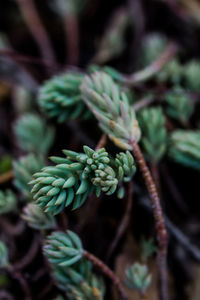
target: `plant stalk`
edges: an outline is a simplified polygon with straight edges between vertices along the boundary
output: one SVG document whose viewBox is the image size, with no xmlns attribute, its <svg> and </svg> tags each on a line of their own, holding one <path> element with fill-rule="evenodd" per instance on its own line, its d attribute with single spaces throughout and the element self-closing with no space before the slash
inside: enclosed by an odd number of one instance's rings
<svg viewBox="0 0 200 300">
<path fill-rule="evenodd" d="M 115 275 L 113 271 L 102 261 L 98 258 L 89 252 L 85 250 L 83 250 L 83 254 L 85 258 L 86 258 L 90 261 L 97 267 L 108 277 L 109 277 L 118 290 L 119 294 L 121 295 L 121 299 L 126 300 L 128 300 L 126 293 L 124 289 L 120 280 L 117 275 Z"/>
<path fill-rule="evenodd" d="M 132 151 L 144 179 L 145 184 L 149 193 L 150 198 L 153 212 L 155 220 L 156 226 L 158 245 L 158 264 L 159 268 L 160 288 L 161 300 L 169 300 L 168 294 L 167 279 L 167 247 L 168 241 L 167 232 L 164 219 L 159 197 L 157 189 L 145 160 L 139 146 L 134 140 L 129 143 L 132 145 L 133 149 Z"/>
</svg>

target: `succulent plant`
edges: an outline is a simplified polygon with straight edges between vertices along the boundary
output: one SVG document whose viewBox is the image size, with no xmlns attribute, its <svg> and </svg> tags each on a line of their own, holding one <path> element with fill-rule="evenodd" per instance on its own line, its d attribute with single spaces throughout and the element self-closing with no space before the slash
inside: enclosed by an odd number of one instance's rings
<svg viewBox="0 0 200 300">
<path fill-rule="evenodd" d="M 14 127 L 14 130 L 19 144 L 22 149 L 27 152 L 31 152 L 39 154 L 46 154 L 51 146 L 53 142 L 54 138 L 54 131 L 52 127 L 47 126 L 45 122 L 39 115 L 35 114 L 27 113 L 17 120 Z"/>
<path fill-rule="evenodd" d="M 179 88 L 174 88 L 172 91 L 172 92 L 166 94 L 165 96 L 165 100 L 167 104 L 167 106 L 166 111 L 169 116 L 182 122 L 187 122 L 191 116 L 194 110 L 194 102 L 190 101 L 190 99 L 188 95 L 187 95 L 185 91 Z"/>
<path fill-rule="evenodd" d="M 148 274 L 148 269 L 146 265 L 142 265 L 138 263 L 136 263 L 132 265 L 133 266 L 127 268 L 126 271 L 126 280 L 125 282 L 126 284 L 129 288 L 138 290 L 141 292 L 145 292 L 151 283 L 151 276 L 152 275 Z"/>
<path fill-rule="evenodd" d="M 67 233 L 57 231 L 48 236 L 47 240 L 44 247 L 44 252 L 49 261 L 53 264 L 63 267 L 71 266 L 72 265 L 83 257 L 83 250 L 82 243 L 79 237 L 73 232 L 68 230 Z"/>
<path fill-rule="evenodd" d="M 8 251 L 7 247 L 3 241 L 0 241 L 0 269 L 3 268 L 7 268 L 9 265 L 8 255 Z"/>
<path fill-rule="evenodd" d="M 104 286 L 102 280 L 95 275 L 92 271 L 92 264 L 83 257 L 83 251 L 82 243 L 79 237 L 73 232 L 68 230 L 67 233 L 61 232 L 54 232 L 48 237 L 44 247 L 44 251 L 45 255 L 48 259 L 51 264 L 52 268 L 52 273 L 55 281 L 60 289 L 64 291 L 69 299 L 72 300 L 80 299 L 81 300 L 102 300 L 104 293 Z"/>
<path fill-rule="evenodd" d="M 94 73 L 90 76 L 86 76 L 81 86 L 81 90 L 83 99 L 95 116 L 99 122 L 99 125 L 102 130 L 109 135 L 110 139 L 118 146 L 124 149 L 132 149 L 132 146 L 130 144 L 133 140 L 137 142 L 140 138 L 140 130 L 135 116 L 135 112 L 129 102 L 129 100 L 125 93 L 120 90 L 120 88 L 113 80 L 109 75 L 104 72 L 99 71 Z"/>
<path fill-rule="evenodd" d="M 53 267 L 53 276 L 56 283 L 61 290 L 65 292 L 69 300 L 78 300 L 76 299 L 85 300 L 103 300 L 104 298 L 105 288 L 103 282 L 100 277 L 96 276 L 92 271 L 92 264 L 86 260 L 82 259 L 78 263 L 74 264 L 70 267 L 65 268 L 63 267 Z"/>
<path fill-rule="evenodd" d="M 156 76 L 158 80 L 158 81 L 163 82 L 168 82 L 172 84 L 180 84 L 181 81 L 183 76 L 183 69 L 182 65 L 181 65 L 176 57 L 175 58 L 169 61 L 164 67 Z"/>
<path fill-rule="evenodd" d="M 22 218 L 27 222 L 29 226 L 33 228 L 38 230 L 42 230 L 55 229 L 56 225 L 56 222 L 54 217 L 50 214 L 46 213 L 37 205 L 33 203 L 28 203 L 23 210 Z"/>
<path fill-rule="evenodd" d="M 26 198 L 28 200 L 32 200 L 31 193 L 30 195 L 31 188 L 29 184 L 28 186 L 28 182 L 30 182 L 33 174 L 41 169 L 44 165 L 44 160 L 41 156 L 33 154 L 29 154 L 27 155 L 22 157 L 18 160 L 14 161 L 13 165 L 14 173 L 14 184 L 23 194 Z"/>
<path fill-rule="evenodd" d="M 55 166 L 46 167 L 40 172 L 38 172 L 33 175 L 34 179 L 31 181 L 33 197 L 40 206 L 45 208 L 45 212 L 51 212 L 55 215 L 71 204 L 73 204 L 72 208 L 75 209 L 81 206 L 90 194 L 95 190 L 98 197 L 102 191 L 109 195 L 113 194 L 118 186 L 119 181 L 127 181 L 131 179 L 135 171 L 134 161 L 132 156 L 128 151 L 126 154 L 120 153 L 117 157 L 116 161 L 110 157 L 104 148 L 95 151 L 84 145 L 84 153 L 78 153 L 64 149 L 63 151 L 67 158 L 57 157 L 51 157 L 51 160 L 58 164 Z"/>
<path fill-rule="evenodd" d="M 7 190 L 4 192 L 5 191 L 0 191 L 0 215 L 12 212 L 16 212 L 17 208 L 17 202 L 16 195 L 11 190 Z"/>
<path fill-rule="evenodd" d="M 176 130 L 172 134 L 171 133 L 168 153 L 170 158 L 174 161 L 183 165 L 193 168 L 197 170 L 200 170 L 200 131 L 198 130 L 194 131 L 190 130 L 186 131 L 187 130 Z"/>
<path fill-rule="evenodd" d="M 165 126 L 165 117 L 160 107 L 151 107 L 153 108 L 144 109 L 140 112 L 138 117 L 141 130 L 142 130 L 142 137 L 141 142 L 146 155 L 148 159 L 149 159 L 156 162 L 160 160 L 163 156 L 165 153 L 167 145 L 167 132 Z"/>
<path fill-rule="evenodd" d="M 44 83 L 40 90 L 39 95 L 39 104 L 42 110 L 48 117 L 52 117 L 57 118 L 58 122 L 63 122 L 69 119 L 74 119 L 80 117 L 84 119 L 88 117 L 90 113 L 82 100 L 82 98 L 80 90 L 80 86 L 84 77 L 83 74 L 77 73 L 65 73 L 54 77 Z"/>
</svg>

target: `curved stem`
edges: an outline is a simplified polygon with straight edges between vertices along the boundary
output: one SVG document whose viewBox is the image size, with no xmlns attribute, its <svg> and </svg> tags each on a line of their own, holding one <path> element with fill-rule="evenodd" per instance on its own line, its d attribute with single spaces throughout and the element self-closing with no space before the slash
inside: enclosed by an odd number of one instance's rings
<svg viewBox="0 0 200 300">
<path fill-rule="evenodd" d="M 86 258 L 90 261 L 97 267 L 108 277 L 109 277 L 118 290 L 121 296 L 121 299 L 126 300 L 128 299 L 125 291 L 119 278 L 114 273 L 105 263 L 95 256 L 89 252 L 85 250 L 83 250 L 83 254 L 85 258 Z"/>
<path fill-rule="evenodd" d="M 105 146 L 107 142 L 107 134 L 103 134 L 98 142 L 97 147 L 96 145 L 95 151 L 96 151 L 104 147 L 105 147 Z"/>
<path fill-rule="evenodd" d="M 149 193 L 150 198 L 156 225 L 158 245 L 158 261 L 160 280 L 160 284 L 161 300 L 169 300 L 168 294 L 167 279 L 167 242 L 168 244 L 167 232 L 164 219 L 159 197 L 156 186 L 151 175 L 139 146 L 134 140 L 130 142 L 133 148 L 133 154 L 136 160 L 140 170 L 143 176 L 145 184 Z"/>
<path fill-rule="evenodd" d="M 22 13 L 27 26 L 29 29 L 39 48 L 41 53 L 42 58 L 56 64 L 56 60 L 55 55 L 53 50 L 46 30 L 43 25 L 41 21 L 33 0 L 17 0 L 19 6 Z M 49 72 L 49 69 L 46 70 Z"/>
<path fill-rule="evenodd" d="M 130 75 L 123 75 L 121 80 L 126 84 L 130 85 L 134 85 L 136 83 L 144 81 L 148 79 L 154 75 L 159 71 L 160 71 L 165 64 L 172 59 L 177 52 L 178 48 L 172 41 L 171 43 L 169 43 L 164 52 L 152 63 L 148 66 L 146 67 L 142 70 L 137 72 Z"/>
<path fill-rule="evenodd" d="M 24 294 L 26 300 L 32 300 L 31 293 L 29 286 L 24 278 L 21 273 L 22 272 L 17 271 L 14 267 L 10 266 L 8 269 L 8 270 L 15 279 L 18 280 L 23 290 Z"/>
<path fill-rule="evenodd" d="M 124 215 L 121 221 L 115 236 L 108 251 L 107 258 L 108 259 L 110 258 L 116 247 L 121 238 L 125 232 L 128 226 L 131 214 L 132 206 L 133 187 L 133 182 L 131 181 L 130 180 L 129 185 L 128 196 L 126 208 Z"/>
</svg>

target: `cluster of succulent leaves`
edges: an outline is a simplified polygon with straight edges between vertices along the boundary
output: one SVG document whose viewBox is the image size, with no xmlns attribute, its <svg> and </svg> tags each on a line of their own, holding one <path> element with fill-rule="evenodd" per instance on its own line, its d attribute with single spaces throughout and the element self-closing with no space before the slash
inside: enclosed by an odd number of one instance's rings
<svg viewBox="0 0 200 300">
<path fill-rule="evenodd" d="M 20 118 L 16 121 L 14 128 L 16 136 L 18 143 L 22 150 L 26 152 L 37 153 L 41 155 L 45 155 L 48 151 L 52 144 L 54 139 L 54 129 L 51 127 L 47 126 L 46 122 L 39 115 L 31 113 L 26 113 Z"/>
<path fill-rule="evenodd" d="M 149 286 L 151 282 L 151 276 L 152 275 L 148 274 L 148 269 L 146 265 L 142 265 L 138 263 L 136 263 L 126 269 L 126 280 L 125 282 L 126 284 L 129 288 L 138 290 L 141 292 L 145 292 L 146 290 Z"/>
<path fill-rule="evenodd" d="M 80 117 L 83 119 L 87 119 L 89 117 L 90 113 L 82 100 L 80 88 L 84 75 L 80 73 L 74 73 L 70 72 L 68 73 L 62 74 L 54 77 L 45 82 L 40 89 L 39 96 L 39 104 L 42 110 L 48 117 L 52 117 L 57 118 L 58 122 L 63 122 L 69 119 L 74 119 Z"/>
<path fill-rule="evenodd" d="M 148 159 L 152 161 L 157 162 L 162 158 L 165 153 L 167 146 L 167 132 L 165 124 L 166 122 L 164 114 L 161 108 L 162 107 L 152 107 L 150 108 L 146 108 L 142 110 L 139 114 L 138 118 L 139 120 L 139 124 L 141 128 L 142 134 L 141 142 L 146 155 Z"/>
<path fill-rule="evenodd" d="M 194 102 L 191 101 L 186 91 L 176 86 L 173 90 L 165 95 L 165 100 L 167 105 L 166 109 L 166 113 L 171 117 L 183 123 L 186 123 L 190 118 L 194 111 Z"/>
<path fill-rule="evenodd" d="M 186 166 L 189 167 L 193 168 L 197 170 L 200 170 L 200 130 L 193 131 L 191 130 L 176 130 L 171 134 L 169 148 L 168 154 L 171 159 L 176 162 Z"/>
<path fill-rule="evenodd" d="M 99 71 L 95 72 L 89 76 L 85 76 L 81 86 L 82 95 L 83 99 L 98 120 L 100 128 L 105 132 L 116 145 L 123 149 L 132 149 L 131 142 L 134 141 L 138 142 L 140 138 L 140 130 L 136 119 L 134 110 L 131 106 L 128 97 L 106 72 Z"/>
<path fill-rule="evenodd" d="M 80 207 L 91 193 L 95 191 L 98 197 L 102 191 L 109 195 L 113 194 L 117 188 L 119 182 L 130 181 L 135 172 L 134 160 L 130 152 L 122 153 L 117 154 L 115 159 L 109 156 L 104 148 L 95 151 L 86 146 L 83 147 L 84 153 L 79 153 L 68 150 L 63 150 L 63 151 L 67 158 L 59 157 L 51 157 L 51 160 L 56 163 L 56 165 L 46 167 L 33 175 L 34 179 L 30 182 L 33 186 L 32 191 L 33 197 L 40 206 L 45 208 L 45 212 L 50 212 L 57 215 L 60 212 L 66 207 L 72 204 L 72 210 Z"/>
<path fill-rule="evenodd" d="M 103 282 L 101 278 L 95 275 L 92 271 L 92 264 L 84 258 L 83 253 L 84 252 L 81 240 L 74 232 L 68 230 L 67 233 L 61 232 L 53 232 L 47 239 L 46 243 L 44 247 L 44 252 L 46 256 L 51 264 L 53 277 L 59 288 L 64 291 L 67 295 L 68 299 L 73 300 L 79 299 L 82 300 L 86 299 L 89 300 L 103 300 L 105 290 Z"/>
<path fill-rule="evenodd" d="M 5 192 L 0 190 L 0 215 L 12 212 L 17 211 L 17 201 L 16 196 L 14 192 L 10 190 L 6 190 Z"/>
<path fill-rule="evenodd" d="M 32 175 L 41 169 L 44 165 L 44 157 L 42 156 L 31 153 L 24 156 L 13 162 L 14 180 L 14 184 L 17 189 L 25 196 L 27 200 L 30 199 L 31 201 L 31 193 L 30 195 L 31 188 L 28 184 L 32 179 Z"/>
</svg>

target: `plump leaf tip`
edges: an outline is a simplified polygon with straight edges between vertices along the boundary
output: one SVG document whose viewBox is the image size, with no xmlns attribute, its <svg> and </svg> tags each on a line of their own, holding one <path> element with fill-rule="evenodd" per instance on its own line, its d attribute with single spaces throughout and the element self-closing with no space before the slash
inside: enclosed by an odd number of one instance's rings
<svg viewBox="0 0 200 300">
<path fill-rule="evenodd" d="M 33 203 L 29 203 L 23 210 L 22 218 L 27 222 L 29 226 L 35 229 L 40 230 L 45 230 L 54 229 L 56 226 L 56 222 L 54 217 L 50 214 L 49 213 L 45 213 L 38 205 Z"/>
<path fill-rule="evenodd" d="M 89 76 L 85 76 L 85 77 L 81 86 L 81 90 L 83 99 L 87 105 L 93 113 L 97 119 L 102 130 L 109 135 L 110 139 L 120 148 L 132 150 L 131 141 L 135 141 L 138 142 L 140 138 L 140 130 L 135 116 L 135 112 L 129 102 L 129 100 L 126 94 L 120 90 L 120 88 L 113 80 L 109 75 L 104 72 L 98 71 Z"/>
<path fill-rule="evenodd" d="M 45 122 L 40 116 L 36 114 L 27 113 L 17 120 L 14 126 L 14 129 L 17 140 L 20 146 L 24 151 L 28 152 L 32 152 L 38 154 L 43 154 L 45 155 L 48 151 L 52 144 L 54 139 L 54 130 L 53 128 L 48 126 Z"/>
<path fill-rule="evenodd" d="M 90 113 L 82 100 L 80 89 L 80 85 L 84 77 L 81 73 L 66 73 L 54 77 L 44 83 L 39 92 L 39 96 L 38 100 L 42 111 L 49 117 L 57 118 L 58 122 L 63 122 L 69 119 L 74 119 L 80 117 L 84 119 L 88 117 Z"/>
<path fill-rule="evenodd" d="M 139 122 L 142 132 L 142 137 L 141 142 L 147 158 L 152 161 L 157 162 L 162 158 L 165 153 L 167 146 L 167 131 L 165 125 L 166 120 L 162 110 L 160 107 L 151 107 L 153 108 L 144 109 L 140 112 L 138 116 Z"/>
<path fill-rule="evenodd" d="M 9 265 L 8 255 L 8 251 L 7 247 L 3 241 L 0 241 L 0 269 L 3 268 L 7 268 Z"/>
<path fill-rule="evenodd" d="M 27 200 L 32 200 L 31 193 L 30 195 L 31 188 L 28 184 L 32 179 L 32 175 L 40 170 L 44 165 L 44 159 L 42 156 L 36 155 L 32 153 L 22 157 L 18 160 L 14 161 L 13 165 L 14 175 L 14 184 L 17 189 L 24 195 Z"/>
<path fill-rule="evenodd" d="M 185 131 L 187 130 L 176 130 L 171 134 L 168 152 L 169 156 L 173 161 L 200 171 L 200 130 L 193 131 L 191 130 Z"/>
<path fill-rule="evenodd" d="M 142 265 L 138 263 L 135 263 L 130 267 L 126 269 L 126 280 L 125 282 L 126 284 L 129 288 L 138 290 L 144 293 L 151 283 L 151 276 L 152 275 L 148 274 L 148 269 L 146 265 Z"/>
<path fill-rule="evenodd" d="M 9 213 L 11 212 L 15 212 L 17 209 L 17 200 L 15 195 L 11 190 L 7 190 L 4 192 L 5 191 L 0 191 L 0 215 L 3 214 Z"/>
<path fill-rule="evenodd" d="M 63 151 L 67 158 L 57 157 L 51 157 L 51 160 L 58 165 L 43 168 L 40 172 L 35 173 L 33 176 L 34 179 L 30 182 L 33 186 L 32 191 L 33 197 L 40 206 L 45 208 L 45 212 L 50 212 L 57 215 L 63 209 L 71 204 L 73 209 L 80 207 L 91 193 L 95 191 L 98 197 L 102 191 L 109 195 L 113 194 L 116 190 L 119 182 L 130 181 L 136 170 L 133 157 L 128 151 L 125 153 L 119 153 L 115 159 L 109 156 L 104 148 L 95 151 L 85 145 L 83 148 L 84 153 L 79 153 L 68 150 L 63 150 Z"/>
</svg>

